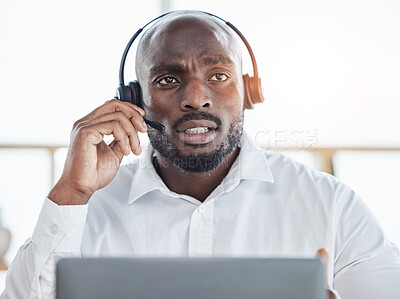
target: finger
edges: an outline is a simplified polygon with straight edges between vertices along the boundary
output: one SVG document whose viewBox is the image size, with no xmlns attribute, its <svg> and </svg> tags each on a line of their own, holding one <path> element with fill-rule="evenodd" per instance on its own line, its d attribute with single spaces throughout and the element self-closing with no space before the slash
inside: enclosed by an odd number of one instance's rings
<svg viewBox="0 0 400 299">
<path fill-rule="evenodd" d="M 129 102 L 122 101 L 118 100 L 120 99 L 114 98 L 110 100 L 105 102 L 104 104 L 93 111 L 94 112 L 102 108 L 107 106 L 112 108 L 115 107 L 122 107 L 127 106 L 135 110 L 143 117 L 145 116 L 145 112 L 143 109 L 136 105 Z"/>
<path fill-rule="evenodd" d="M 324 277 L 325 285 L 328 290 L 329 296 L 328 298 L 331 298 L 331 291 L 329 291 L 330 287 L 329 285 L 328 274 L 329 252 L 324 248 L 321 248 L 317 250 L 316 254 L 316 258 L 318 258 L 323 262 L 324 266 Z"/>
<path fill-rule="evenodd" d="M 125 131 L 129 139 L 130 148 L 133 150 L 131 151 L 137 155 L 141 154 L 140 140 L 138 136 L 136 127 L 126 116 L 122 111 L 116 111 L 118 112 L 109 113 L 99 116 L 93 119 L 88 120 L 81 123 L 77 126 L 77 130 L 78 128 L 102 122 L 105 122 L 115 120 L 119 121 L 122 127 Z"/>
<path fill-rule="evenodd" d="M 325 248 L 322 248 L 318 249 L 316 253 L 316 257 L 321 259 L 324 263 L 326 265 L 328 263 L 329 259 L 329 255 L 326 249 Z"/>
<path fill-rule="evenodd" d="M 137 129 L 142 132 L 147 131 L 147 127 L 144 122 L 143 117 L 145 114 L 143 110 L 137 106 L 133 104 L 119 101 L 120 100 L 113 99 L 100 106 L 84 117 L 75 122 L 73 128 L 75 128 L 81 123 L 95 118 L 101 115 L 118 111 L 124 112 L 128 119 L 134 120 L 137 125 Z"/>
<path fill-rule="evenodd" d="M 106 103 L 110 102 L 114 100 L 116 100 L 122 103 L 126 104 L 130 106 L 134 109 L 138 111 L 142 116 L 143 118 L 145 115 L 145 111 L 143 109 L 136 105 L 129 102 L 123 102 L 116 98 L 114 98 L 111 100 L 106 102 Z"/>
<path fill-rule="evenodd" d="M 99 107 L 86 117 L 80 121 L 84 121 L 98 117 L 98 116 L 119 111 L 124 113 L 129 120 L 133 123 L 138 131 L 145 132 L 147 131 L 147 126 L 144 121 L 143 117 L 144 115 L 144 111 L 138 107 L 130 103 L 121 102 L 118 100 L 112 100 L 105 104 Z"/>
<path fill-rule="evenodd" d="M 110 121 L 99 122 L 101 123 L 90 124 L 86 126 L 82 126 L 79 130 L 78 134 L 80 135 L 83 141 L 96 145 L 103 141 L 103 135 L 113 135 L 115 140 L 119 143 L 120 149 L 123 154 L 128 155 L 130 151 L 129 150 L 129 140 L 128 136 L 118 120 L 108 120 Z"/>
</svg>

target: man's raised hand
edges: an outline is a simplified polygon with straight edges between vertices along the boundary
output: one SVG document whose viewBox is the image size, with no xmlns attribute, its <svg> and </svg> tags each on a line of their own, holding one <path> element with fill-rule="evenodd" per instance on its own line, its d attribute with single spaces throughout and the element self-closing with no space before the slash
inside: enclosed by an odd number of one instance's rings
<svg viewBox="0 0 400 299">
<path fill-rule="evenodd" d="M 114 178 L 119 168 L 121 162 L 124 155 L 128 155 L 131 151 L 138 156 L 141 152 L 140 142 L 137 132 L 147 132 L 147 127 L 143 118 L 145 114 L 143 110 L 133 104 L 122 102 L 114 99 L 99 107 L 83 118 L 75 122 L 71 134 L 71 138 L 68 153 L 61 178 L 50 192 L 48 196 L 51 200 L 60 205 L 69 205 L 86 204 L 95 191 L 104 187 Z M 104 135 L 111 135 L 115 138 L 108 146 L 103 139 Z"/>
</svg>

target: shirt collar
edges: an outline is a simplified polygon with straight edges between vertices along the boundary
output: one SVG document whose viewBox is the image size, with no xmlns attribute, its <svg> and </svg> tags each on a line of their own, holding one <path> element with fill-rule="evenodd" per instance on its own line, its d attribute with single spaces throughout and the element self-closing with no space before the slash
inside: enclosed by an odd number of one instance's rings
<svg viewBox="0 0 400 299">
<path fill-rule="evenodd" d="M 273 183 L 274 181 L 270 167 L 264 151 L 258 148 L 256 144 L 248 134 L 245 131 L 241 139 L 240 149 L 241 149 L 238 157 L 232 166 L 228 174 L 225 178 L 223 183 L 233 184 L 234 185 L 238 184 L 240 180 L 258 180 Z M 158 190 L 164 193 L 169 192 L 168 188 L 159 176 L 156 171 L 153 164 L 153 155 L 154 151 L 150 144 L 149 144 L 140 157 L 135 163 L 134 169 L 135 169 L 130 189 L 128 203 L 131 204 L 137 199 L 146 194 L 154 190 Z"/>
<path fill-rule="evenodd" d="M 234 167 L 239 168 L 240 179 L 245 180 L 257 180 L 269 182 L 273 183 L 274 181 L 270 166 L 264 151 L 258 147 L 252 137 L 248 133 L 244 132 L 241 139 L 241 148 L 240 153 L 232 168 L 230 172 L 235 172 Z"/>
<path fill-rule="evenodd" d="M 150 144 L 144 149 L 142 155 L 135 162 L 134 173 L 130 189 L 130 192 L 128 201 L 129 205 L 142 196 L 154 190 L 169 190 L 166 186 L 155 170 L 153 163 L 153 149 Z"/>
</svg>

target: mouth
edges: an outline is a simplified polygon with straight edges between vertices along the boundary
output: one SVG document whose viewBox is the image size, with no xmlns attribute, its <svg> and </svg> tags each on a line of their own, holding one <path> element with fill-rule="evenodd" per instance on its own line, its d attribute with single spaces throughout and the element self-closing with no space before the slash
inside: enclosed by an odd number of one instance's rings
<svg viewBox="0 0 400 299">
<path fill-rule="evenodd" d="M 199 146 L 208 144 L 216 138 L 217 134 L 218 126 L 214 122 L 207 120 L 201 119 L 203 120 L 193 120 L 187 121 L 183 123 L 177 127 L 177 132 L 180 140 L 183 144 Z"/>
</svg>

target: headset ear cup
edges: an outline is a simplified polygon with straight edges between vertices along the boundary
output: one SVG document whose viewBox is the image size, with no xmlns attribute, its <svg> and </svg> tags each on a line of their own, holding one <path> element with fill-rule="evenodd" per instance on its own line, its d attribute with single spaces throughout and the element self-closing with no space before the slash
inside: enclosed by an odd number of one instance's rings
<svg viewBox="0 0 400 299">
<path fill-rule="evenodd" d="M 115 97 L 121 101 L 126 102 L 131 102 L 131 88 L 130 90 L 129 86 L 123 86 L 121 85 L 117 88 Z"/>
<path fill-rule="evenodd" d="M 249 87 L 251 95 L 251 100 L 253 104 L 263 103 L 264 101 L 263 89 L 262 87 L 261 78 L 257 77 L 250 77 L 249 80 Z"/>
<path fill-rule="evenodd" d="M 251 100 L 251 94 L 250 90 L 249 81 L 250 78 L 248 74 L 244 74 L 246 75 L 243 75 L 244 96 L 244 108 L 247 109 L 253 109 L 254 107 L 254 105 Z"/>
<path fill-rule="evenodd" d="M 243 75 L 243 81 L 245 94 L 244 101 L 244 108 L 247 109 L 253 109 L 255 104 L 264 102 L 263 89 L 262 91 L 261 79 L 257 77 L 251 77 L 247 74 Z"/>
<path fill-rule="evenodd" d="M 141 103 L 142 97 L 141 88 L 139 82 L 136 80 L 134 81 L 129 82 L 129 87 L 131 91 L 131 103 L 139 107 L 141 107 Z"/>
</svg>

